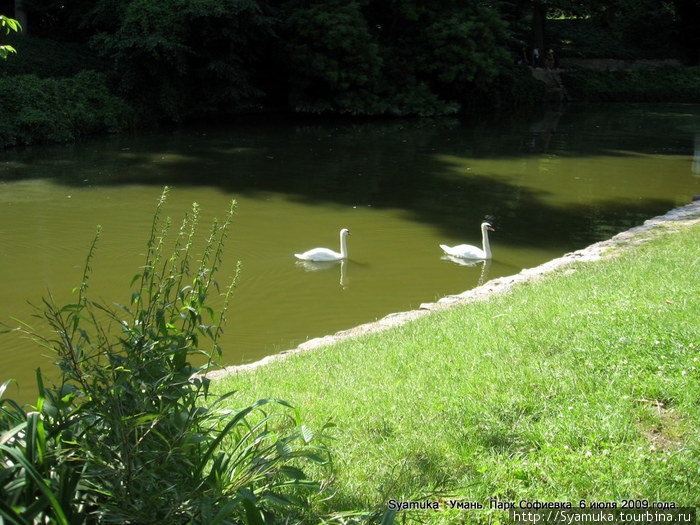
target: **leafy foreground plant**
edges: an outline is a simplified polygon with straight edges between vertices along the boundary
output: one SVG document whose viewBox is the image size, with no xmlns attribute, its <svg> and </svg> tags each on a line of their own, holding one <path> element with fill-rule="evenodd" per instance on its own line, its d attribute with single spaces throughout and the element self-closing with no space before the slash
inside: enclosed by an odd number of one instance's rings
<svg viewBox="0 0 700 525">
<path fill-rule="evenodd" d="M 0 387 L 0 518 L 10 523 L 276 523 L 282 515 L 288 524 L 305 513 L 305 494 L 320 487 L 306 477 L 300 467 L 309 462 L 326 464 L 327 450 L 312 442 L 315 433 L 300 423 L 299 414 L 285 401 L 265 398 L 240 410 L 221 410 L 220 403 L 234 392 L 214 399 L 209 394 L 209 380 L 202 375 L 222 353 L 218 343 L 236 276 L 224 291 L 224 306 L 217 315 L 206 300 L 219 287 L 213 279 L 222 262 L 222 250 L 235 207 L 234 201 L 223 224 L 214 221 L 196 269 L 192 254 L 199 209 L 195 203 L 181 224 L 171 255 L 166 256 L 164 247 L 171 220 L 159 220 L 167 194 L 165 187 L 155 213 L 142 272 L 134 277 L 129 306 L 107 306 L 88 299 L 87 288 L 100 228 L 90 249 L 76 303 L 58 307 L 50 296 L 37 316 L 48 322 L 53 335 L 47 338 L 25 324 L 18 329 L 57 354 L 61 375 L 58 385 L 45 388 L 41 373 L 37 371 L 39 399 L 29 412 L 11 400 L 1 399 L 8 382 Z M 192 358 L 204 360 L 203 366 L 193 366 Z"/>
<path fill-rule="evenodd" d="M 11 30 L 16 32 L 21 30 L 21 26 L 18 21 L 4 16 L 0 14 L 0 29 L 5 29 L 5 34 L 9 34 Z M 13 46 L 7 45 L 0 45 L 0 59 L 6 59 L 10 53 L 17 53 Z"/>
</svg>

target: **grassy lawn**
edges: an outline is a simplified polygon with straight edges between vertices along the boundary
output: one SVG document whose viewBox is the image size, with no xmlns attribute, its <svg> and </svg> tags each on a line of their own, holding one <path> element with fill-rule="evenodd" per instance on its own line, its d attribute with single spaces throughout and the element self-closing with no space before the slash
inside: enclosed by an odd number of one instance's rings
<svg viewBox="0 0 700 525">
<path fill-rule="evenodd" d="M 404 511 L 398 518 L 429 523 L 493 522 L 503 518 L 503 511 L 488 508 L 489 499 L 543 501 L 620 501 L 624 499 L 670 500 L 686 507 L 700 505 L 700 224 L 681 232 L 660 236 L 649 243 L 622 251 L 621 256 L 596 263 L 583 263 L 536 283 L 521 285 L 508 295 L 436 313 L 390 331 L 343 342 L 218 381 L 217 390 L 238 390 L 231 404 L 241 405 L 269 395 L 290 401 L 314 429 L 333 421 L 334 497 L 316 504 L 319 512 L 386 508 L 387 501 L 452 498 L 483 503 L 485 510 Z"/>
</svg>

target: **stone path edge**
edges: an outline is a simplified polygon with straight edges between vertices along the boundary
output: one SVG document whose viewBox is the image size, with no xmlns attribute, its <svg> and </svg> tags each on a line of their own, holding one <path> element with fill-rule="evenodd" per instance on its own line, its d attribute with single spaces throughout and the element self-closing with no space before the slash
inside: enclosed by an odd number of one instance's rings
<svg viewBox="0 0 700 525">
<path fill-rule="evenodd" d="M 517 274 L 488 281 L 482 285 L 459 294 L 446 296 L 433 303 L 422 303 L 418 309 L 390 314 L 379 320 L 367 323 L 329 335 L 309 340 L 292 349 L 273 354 L 253 363 L 231 366 L 207 372 L 206 376 L 211 379 L 217 379 L 228 375 L 251 370 L 288 357 L 351 338 L 383 331 L 404 324 L 433 312 L 469 303 L 487 300 L 491 297 L 509 292 L 517 284 L 539 279 L 546 275 L 581 261 L 597 261 L 615 255 L 611 249 L 643 243 L 650 239 L 655 230 L 663 226 L 684 227 L 700 222 L 700 200 L 687 205 L 676 208 L 662 215 L 646 220 L 643 224 L 620 233 L 607 240 L 598 242 L 580 250 L 569 253 L 533 268 L 524 269 Z"/>
</svg>

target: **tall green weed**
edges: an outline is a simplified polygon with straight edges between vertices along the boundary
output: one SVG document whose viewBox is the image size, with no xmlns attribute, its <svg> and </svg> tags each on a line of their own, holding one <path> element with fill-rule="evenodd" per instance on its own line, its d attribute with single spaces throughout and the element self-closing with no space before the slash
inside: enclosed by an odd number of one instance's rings
<svg viewBox="0 0 700 525">
<path fill-rule="evenodd" d="M 90 248 L 81 285 L 75 289 L 76 301 L 69 305 L 57 305 L 52 297 L 45 298 L 37 316 L 51 328 L 48 336 L 26 324 L 17 329 L 56 355 L 61 378 L 56 385 L 45 386 L 41 373 L 37 372 L 39 395 L 36 406 L 26 409 L 0 396 L 0 502 L 0 517 L 9 523 L 269 523 L 283 516 L 290 523 L 305 513 L 305 498 L 320 487 L 306 476 L 302 468 L 307 462 L 326 464 L 327 452 L 291 405 L 279 399 L 262 399 L 236 410 L 221 408 L 225 399 L 231 407 L 233 392 L 217 397 L 209 395 L 209 381 L 204 374 L 222 354 L 219 340 L 236 278 L 221 288 L 215 278 L 222 264 L 223 248 L 235 208 L 234 201 L 223 222 L 213 222 L 201 255 L 195 261 L 194 250 L 199 213 L 196 203 L 182 221 L 171 250 L 165 250 L 171 221 L 160 217 L 167 193 L 167 187 L 157 205 L 142 269 L 133 279 L 130 300 L 123 305 L 97 303 L 88 296 L 89 280 L 100 229 Z M 224 295 L 224 307 L 216 313 L 208 304 L 212 293 Z"/>
</svg>

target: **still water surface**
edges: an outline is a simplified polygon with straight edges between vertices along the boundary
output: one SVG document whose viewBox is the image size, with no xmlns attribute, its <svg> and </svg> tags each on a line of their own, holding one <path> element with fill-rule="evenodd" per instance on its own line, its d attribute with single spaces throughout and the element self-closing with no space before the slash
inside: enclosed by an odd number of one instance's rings
<svg viewBox="0 0 700 525">
<path fill-rule="evenodd" d="M 59 301 L 70 301 L 70 290 L 79 283 L 85 254 L 98 223 L 104 229 L 95 261 L 91 294 L 108 302 L 128 303 L 130 277 L 138 272 L 156 199 L 165 184 L 173 187 L 165 212 L 177 221 L 194 200 L 202 206 L 202 237 L 211 218 L 223 215 L 232 197 L 239 202 L 238 214 L 227 245 L 224 274 L 230 274 L 239 259 L 243 268 L 223 343 L 225 364 L 247 363 L 301 342 L 474 287 L 482 280 L 511 274 L 595 242 L 686 202 L 700 192 L 700 106 L 572 106 L 563 111 L 545 111 L 531 117 L 464 123 L 452 119 L 353 123 L 246 122 L 237 126 L 104 138 L 73 145 L 29 148 L 0 153 L 0 278 L 2 282 L 0 321 L 16 326 L 13 317 L 37 324 L 27 300 L 37 304 L 49 289 Z M 0 379 L 15 377 L 21 385 L 8 394 L 20 398 L 32 394 L 34 368 L 50 369 L 50 357 L 31 343 L 12 334 L 0 336 Z M 479 222 L 490 219 L 497 231 L 490 236 L 495 259 L 488 267 L 459 265 L 443 259 L 438 244 L 480 243 Z M 319 246 L 338 249 L 338 230 L 349 227 L 349 262 L 314 267 L 296 262 L 292 254 Z"/>
</svg>

